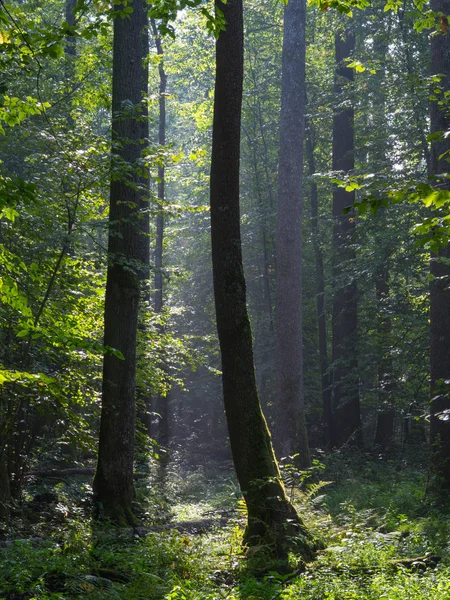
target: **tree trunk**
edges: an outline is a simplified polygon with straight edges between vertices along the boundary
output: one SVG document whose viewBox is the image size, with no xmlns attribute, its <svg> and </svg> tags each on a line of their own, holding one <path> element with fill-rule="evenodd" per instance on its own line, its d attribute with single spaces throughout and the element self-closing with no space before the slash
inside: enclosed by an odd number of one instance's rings
<svg viewBox="0 0 450 600">
<path fill-rule="evenodd" d="M 10 484 L 6 461 L 4 454 L 0 454 L 0 521 L 5 520 L 9 517 L 9 505 L 12 499 L 11 496 Z"/>
<path fill-rule="evenodd" d="M 393 391 L 393 364 L 391 352 L 391 346 L 392 320 L 389 313 L 389 298 L 390 294 L 389 273 L 389 248 L 386 248 L 385 237 L 385 231 L 389 226 L 385 208 L 381 208 L 375 217 L 377 232 L 375 236 L 375 251 L 377 258 L 377 269 L 375 275 L 375 291 L 377 307 L 377 338 L 378 352 L 377 381 L 378 411 L 374 444 L 383 450 L 393 442 L 395 413 L 391 398 Z M 372 124 L 377 130 L 384 131 L 386 118 L 385 69 L 378 69 L 370 80 Z M 376 172 L 384 172 L 391 167 L 386 151 L 388 140 L 383 138 L 379 143 L 374 143 L 373 151 L 369 151 L 369 160 Z M 385 32 L 382 22 L 377 25 L 378 30 L 374 36 L 374 57 L 385 65 L 390 37 L 390 25 Z"/>
<path fill-rule="evenodd" d="M 355 258 L 355 253 L 350 244 L 355 225 L 354 218 L 350 215 L 344 215 L 343 210 L 355 202 L 355 192 L 347 192 L 343 187 L 335 187 L 333 194 L 333 214 L 334 218 L 333 235 L 334 260 L 333 269 L 334 294 L 332 313 L 332 358 L 333 366 L 332 409 L 333 413 L 331 443 L 332 447 L 341 447 L 345 445 L 361 445 L 362 441 L 357 368 L 357 296 L 356 283 L 348 273 L 348 263 Z M 349 30 L 335 35 L 336 68 L 334 89 L 336 102 L 340 105 L 336 110 L 333 121 L 333 133 L 332 168 L 345 174 L 354 169 L 354 111 L 352 98 L 342 106 L 343 97 L 347 92 L 354 79 L 353 69 L 347 67 L 345 60 L 352 55 L 355 45 L 354 34 Z"/>
<path fill-rule="evenodd" d="M 422 409 L 414 404 L 409 405 L 409 411 L 404 423 L 404 443 L 409 446 L 418 446 L 424 444 L 426 440 L 425 422 L 423 409 Z"/>
<path fill-rule="evenodd" d="M 383 449 L 387 448 L 391 444 L 393 440 L 394 434 L 394 421 L 395 413 L 391 408 L 387 410 L 380 410 L 377 414 L 376 432 L 375 433 L 374 444 L 379 447 Z"/>
<path fill-rule="evenodd" d="M 142 0 L 134 0 L 132 13 L 127 18 L 115 17 L 114 22 L 112 113 L 112 174 L 110 192 L 107 283 L 106 288 L 104 346 L 121 352 L 122 358 L 110 350 L 104 356 L 102 404 L 98 460 L 94 483 L 95 498 L 104 516 L 119 524 L 130 523 L 134 520 L 132 516 L 135 407 L 136 340 L 141 279 L 148 260 L 147 217 L 144 211 L 148 201 L 146 180 L 140 174 L 143 168 L 140 162 L 141 152 L 148 135 L 147 109 L 145 99 L 148 94 L 147 71 L 143 62 L 148 52 L 148 39 L 146 5 Z M 122 10 L 124 5 L 116 5 L 116 11 Z"/>
<path fill-rule="evenodd" d="M 377 329 L 379 350 L 380 354 L 378 365 L 378 404 L 377 423 L 374 444 L 383 448 L 393 443 L 395 413 L 391 397 L 393 390 L 393 363 L 391 353 L 391 343 L 392 321 L 389 315 L 386 315 L 386 305 L 389 300 L 390 287 L 389 282 L 389 271 L 387 259 L 386 256 L 377 274 L 375 283 L 376 287 L 376 299 L 378 306 L 378 320 Z M 377 221 L 379 227 L 386 227 L 384 215 L 380 214 Z"/>
<path fill-rule="evenodd" d="M 74 73 L 74 60 L 76 53 L 76 35 L 67 35 L 65 41 L 65 75 L 67 80 L 71 83 L 70 81 L 73 77 Z M 72 27 L 76 25 L 76 20 L 74 12 L 77 4 L 77 0 L 66 0 L 65 7 L 65 18 L 68 25 Z"/>
<path fill-rule="evenodd" d="M 325 433 L 324 437 L 326 446 L 330 446 L 332 421 L 330 376 L 328 371 L 329 365 L 327 343 L 326 311 L 325 304 L 325 282 L 323 258 L 322 250 L 320 244 L 320 238 L 318 214 L 318 187 L 316 182 L 312 179 L 310 185 L 311 219 L 312 238 L 315 258 L 316 278 L 316 303 L 318 330 L 322 402 L 322 420 L 325 427 Z M 316 171 L 313 138 L 314 138 L 312 122 L 307 122 L 306 133 L 306 148 L 308 160 L 309 172 L 311 178 Z"/>
<path fill-rule="evenodd" d="M 282 456 L 298 454 L 296 461 L 301 468 L 310 467 L 310 460 L 305 417 L 303 386 L 302 289 L 302 187 L 305 97 L 305 39 L 306 5 L 305 0 L 290 0 L 284 9 L 284 33 L 282 59 L 282 81 L 280 127 L 280 152 L 279 157 L 276 268 L 275 356 L 276 360 L 276 390 L 279 418 L 277 441 Z"/>
<path fill-rule="evenodd" d="M 264 546 L 271 554 L 285 558 L 289 547 L 297 544 L 304 557 L 310 557 L 312 552 L 306 529 L 285 495 L 266 422 L 262 413 L 257 392 L 253 358 L 252 336 L 246 303 L 246 291 L 242 260 L 240 227 L 239 190 L 240 135 L 243 71 L 243 20 L 241 0 L 230 0 L 225 4 L 217 0 L 217 5 L 224 14 L 227 23 L 225 31 L 220 32 L 216 45 L 216 71 L 210 189 L 213 275 L 217 326 L 221 352 L 224 402 L 234 463 L 240 485 L 248 510 L 248 522 L 243 542 L 248 546 Z"/>
<path fill-rule="evenodd" d="M 163 309 L 164 302 L 163 289 L 164 285 L 163 268 L 164 224 L 165 178 L 165 166 L 161 163 L 158 167 L 158 201 L 159 209 L 156 219 L 155 262 L 155 274 L 154 283 L 155 287 L 154 298 L 154 305 L 155 313 L 160 314 Z M 158 67 L 160 80 L 159 87 L 159 110 L 158 133 L 158 144 L 163 149 L 166 143 L 166 94 L 167 76 L 164 69 L 164 52 L 161 39 L 155 21 L 151 18 L 151 26 L 159 60 Z M 159 394 L 156 400 L 156 409 L 159 415 L 158 440 L 159 444 L 167 449 L 170 441 L 169 404 L 170 391 L 164 396 Z M 167 454 L 163 454 L 164 460 L 160 460 L 163 467 L 167 460 Z M 159 326 L 160 333 L 164 334 L 164 326 Z"/>
<path fill-rule="evenodd" d="M 164 164 L 158 165 L 158 201 L 159 209 L 156 221 L 155 265 L 155 278 L 154 283 L 155 287 L 154 302 L 155 312 L 160 313 L 163 306 L 163 276 L 162 272 L 163 264 L 164 217 L 163 213 L 165 196 L 165 171 Z M 161 38 L 154 19 L 151 19 L 151 25 L 154 39 L 159 59 L 158 66 L 160 80 L 159 87 L 159 111 L 158 134 L 158 144 L 162 148 L 166 145 L 166 111 L 165 96 L 166 92 L 167 76 L 164 69 L 164 53 Z"/>
<path fill-rule="evenodd" d="M 432 258 L 431 267 L 432 280 L 430 294 L 430 357 L 432 402 L 431 407 L 431 432 L 432 462 L 433 468 L 440 481 L 446 488 L 450 488 L 450 389 L 449 385 L 450 375 L 450 268 L 448 262 L 450 258 L 450 243 Z M 448 131 L 450 127 L 447 105 L 440 106 L 437 101 L 442 99 L 444 93 L 450 92 L 450 32 L 438 32 L 431 39 L 431 75 L 443 74 L 438 86 L 442 91 L 437 100 L 431 102 L 431 132 Z M 448 154 L 441 156 L 450 151 L 450 137 L 433 141 L 431 149 L 431 161 L 430 176 L 449 172 Z M 447 16 L 450 12 L 450 0 L 432 0 L 431 9 Z M 446 179 L 436 184 L 438 188 L 450 190 L 450 181 Z"/>
</svg>

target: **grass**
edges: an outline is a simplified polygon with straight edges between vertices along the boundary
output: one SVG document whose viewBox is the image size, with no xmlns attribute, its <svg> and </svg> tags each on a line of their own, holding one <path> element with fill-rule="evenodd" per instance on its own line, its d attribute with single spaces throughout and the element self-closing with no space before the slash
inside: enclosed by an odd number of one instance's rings
<svg viewBox="0 0 450 600">
<path fill-rule="evenodd" d="M 299 491 L 294 485 L 292 492 L 308 525 L 325 540 L 327 548 L 301 572 L 295 572 L 296 558 L 292 557 L 293 571 L 287 574 L 267 571 L 264 576 L 255 577 L 255 561 L 245 559 L 240 548 L 243 518 L 237 511 L 227 523 L 203 535 L 156 530 L 141 539 L 130 530 L 92 529 L 82 502 L 89 490 L 73 483 L 55 487 L 59 502 L 37 522 L 15 521 L 14 530 L 4 535 L 23 538 L 47 535 L 45 540 L 20 541 L 0 550 L 0 600 L 287 600 L 301 598 L 305 600 L 450 600 L 450 506 L 425 495 L 426 473 L 421 469 L 362 455 L 352 456 L 341 454 L 330 457 L 326 469 L 319 473 L 321 479 L 332 483 L 319 486 L 317 480 L 303 481 Z M 237 490 L 231 471 L 222 472 L 218 478 L 212 469 L 181 476 L 175 468 L 168 476 L 164 494 L 154 485 L 150 494 L 145 487 L 138 493 L 146 502 L 142 512 L 148 519 L 180 521 L 199 520 L 219 509 L 231 510 L 237 504 Z M 425 557 L 412 565 L 403 559 L 409 557 Z M 435 562 L 427 562 L 429 554 L 438 556 Z"/>
</svg>

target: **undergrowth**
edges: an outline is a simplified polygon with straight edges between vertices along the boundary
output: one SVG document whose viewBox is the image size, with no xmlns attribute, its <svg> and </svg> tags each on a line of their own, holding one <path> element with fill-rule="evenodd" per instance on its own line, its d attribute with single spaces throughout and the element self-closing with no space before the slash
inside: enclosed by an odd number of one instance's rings
<svg viewBox="0 0 450 600">
<path fill-rule="evenodd" d="M 301 598 L 305 600 L 450 600 L 450 505 L 426 494 L 426 472 L 416 467 L 367 456 L 342 454 L 329 458 L 325 469 L 317 468 L 306 477 L 295 480 L 295 472 L 288 475 L 288 489 L 308 526 L 325 540 L 326 548 L 315 561 L 296 571 L 297 557 L 292 557 L 292 571 L 280 574 L 267 565 L 265 574 L 257 576 L 254 562 L 244 557 L 241 548 L 243 517 L 237 510 L 239 493 L 231 470 L 222 470 L 218 476 L 213 467 L 188 474 L 173 469 L 167 473 L 163 493 L 158 482 L 142 482 L 138 491 L 142 516 L 150 531 L 142 538 L 134 531 L 102 527 L 93 529 L 82 501 L 90 491 L 86 484 L 60 484 L 51 490 L 56 499 L 32 521 L 17 517 L 13 528 L 3 532 L 3 546 L 0 550 L 0 600 L 286 600 Z M 204 519 L 209 523 L 206 533 L 162 529 L 161 522 L 200 522 Z"/>
</svg>

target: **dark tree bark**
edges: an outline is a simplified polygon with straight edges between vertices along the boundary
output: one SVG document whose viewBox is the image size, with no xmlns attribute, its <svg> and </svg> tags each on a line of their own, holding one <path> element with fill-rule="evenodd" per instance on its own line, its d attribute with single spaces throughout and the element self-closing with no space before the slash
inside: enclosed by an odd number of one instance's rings
<svg viewBox="0 0 450 600">
<path fill-rule="evenodd" d="M 430 357 L 432 402 L 431 407 L 431 430 L 432 464 L 435 472 L 444 486 L 450 488 L 450 390 L 448 382 L 450 378 L 450 266 L 444 262 L 450 260 L 450 243 L 436 255 L 432 257 L 431 266 L 432 279 L 430 294 Z M 450 91 L 450 32 L 439 32 L 431 38 L 431 75 L 442 74 L 439 86 L 443 92 L 438 99 Z M 450 172 L 448 154 L 442 158 L 442 154 L 450 152 L 450 138 L 434 140 L 431 147 L 430 176 Z M 450 130 L 450 121 L 447 105 L 440 106 L 436 100 L 431 102 L 431 133 Z M 432 0 L 431 9 L 446 15 L 450 14 L 450 0 Z M 441 189 L 450 190 L 450 180 L 446 179 L 435 183 Z"/>
<path fill-rule="evenodd" d="M 226 30 L 221 32 L 216 44 L 216 71 L 210 189 L 213 275 L 217 326 L 221 352 L 224 402 L 234 463 L 248 511 L 248 522 L 243 542 L 248 546 L 265 545 L 269 553 L 285 558 L 289 547 L 296 544 L 305 557 L 312 556 L 309 534 L 285 494 L 266 422 L 262 413 L 258 397 L 254 367 L 251 329 L 246 304 L 246 290 L 242 260 L 240 227 L 239 189 L 240 133 L 243 72 L 243 20 L 241 0 L 230 0 L 225 4 L 217 0 L 226 20 Z"/>
<path fill-rule="evenodd" d="M 284 29 L 282 60 L 282 81 L 280 127 L 280 152 L 279 157 L 276 268 L 275 354 L 276 358 L 276 393 L 279 416 L 277 442 L 282 456 L 298 454 L 296 461 L 301 468 L 309 468 L 310 460 L 304 406 L 303 381 L 302 308 L 302 186 L 305 100 L 305 61 L 306 41 L 305 37 L 306 9 L 305 0 L 290 0 L 284 9 Z"/>
<path fill-rule="evenodd" d="M 420 407 L 412 403 L 409 407 L 407 416 L 404 421 L 404 443 L 409 446 L 418 446 L 424 444 L 426 441 L 426 437 L 424 413 L 423 408 Z"/>
<path fill-rule="evenodd" d="M 334 262 L 333 266 L 334 284 L 332 315 L 332 355 L 333 369 L 331 446 L 340 447 L 346 444 L 359 446 L 362 442 L 357 367 L 357 295 L 356 282 L 348 277 L 348 263 L 354 259 L 355 253 L 351 246 L 351 240 L 355 225 L 354 217 L 350 214 L 344 215 L 343 210 L 355 202 L 355 192 L 347 192 L 343 187 L 335 187 L 333 194 L 333 214 L 334 218 L 333 235 Z M 336 109 L 333 121 L 332 168 L 345 174 L 354 169 L 354 112 L 352 99 L 343 102 L 344 98 L 351 90 L 354 77 L 353 69 L 347 67 L 345 60 L 352 55 L 355 45 L 355 37 L 351 30 L 335 34 L 335 50 L 336 66 L 334 90 L 336 101 L 340 104 Z"/>
<path fill-rule="evenodd" d="M 6 454 L 2 452 L 0 455 L 0 521 L 5 520 L 9 517 L 9 506 L 12 500 L 10 486 L 10 480 L 8 472 L 6 458 Z"/>
<path fill-rule="evenodd" d="M 331 409 L 331 394 L 328 353 L 327 344 L 327 332 L 325 298 L 325 282 L 323 256 L 320 244 L 320 238 L 318 212 L 318 187 L 316 182 L 312 179 L 310 185 L 311 221 L 312 237 L 315 257 L 316 279 L 316 303 L 319 345 L 319 354 L 321 381 L 322 403 L 322 420 L 325 427 L 325 445 L 329 448 L 331 437 L 332 414 Z M 312 123 L 308 120 L 306 126 L 306 149 L 308 161 L 309 173 L 312 178 L 316 170 L 313 139 L 314 135 Z"/>
<path fill-rule="evenodd" d="M 147 71 L 143 62 L 148 52 L 148 38 L 146 6 L 143 0 L 134 0 L 129 18 L 115 17 L 114 23 L 112 115 L 112 172 L 110 192 L 110 202 L 104 345 L 122 353 L 123 360 L 110 351 L 104 355 L 102 405 L 98 460 L 94 483 L 95 498 L 105 516 L 118 523 L 133 522 L 132 510 L 135 413 L 136 340 L 141 279 L 148 261 L 147 187 L 146 179 L 140 174 L 144 167 L 140 163 L 141 153 L 148 135 L 147 108 L 144 99 L 148 94 Z M 123 5 L 116 5 L 116 11 L 123 10 Z"/>
<path fill-rule="evenodd" d="M 392 443 L 394 435 L 394 420 L 395 414 L 393 410 L 384 409 L 386 410 L 379 410 L 377 414 L 376 432 L 375 433 L 374 444 L 380 448 L 385 449 Z"/>
</svg>

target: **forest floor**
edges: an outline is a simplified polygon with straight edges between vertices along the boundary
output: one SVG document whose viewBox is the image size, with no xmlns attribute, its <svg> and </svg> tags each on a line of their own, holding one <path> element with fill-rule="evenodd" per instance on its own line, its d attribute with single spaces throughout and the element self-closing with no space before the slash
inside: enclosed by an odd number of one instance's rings
<svg viewBox="0 0 450 600">
<path fill-rule="evenodd" d="M 175 463 L 168 468 L 164 484 L 157 480 L 138 480 L 137 493 L 142 527 L 126 530 L 93 527 L 90 519 L 91 491 L 86 476 L 57 483 L 31 483 L 26 492 L 24 505 L 9 527 L 0 532 L 0 600 L 284 600 L 300 598 L 306 600 L 450 600 L 450 502 L 426 494 L 427 472 L 413 459 L 339 453 L 325 459 L 326 466 L 317 464 L 308 478 L 285 468 L 288 489 L 309 527 L 324 540 L 326 547 L 312 563 L 302 566 L 293 555 L 291 573 L 279 574 L 274 566 L 262 564 L 257 551 L 250 560 L 243 555 L 240 545 L 245 517 L 244 506 L 230 465 L 212 464 L 190 471 Z"/>
</svg>

